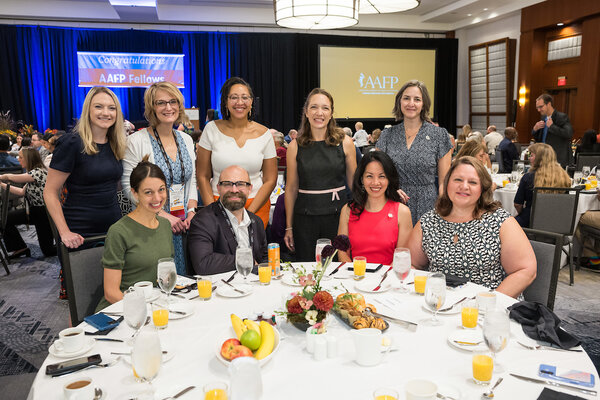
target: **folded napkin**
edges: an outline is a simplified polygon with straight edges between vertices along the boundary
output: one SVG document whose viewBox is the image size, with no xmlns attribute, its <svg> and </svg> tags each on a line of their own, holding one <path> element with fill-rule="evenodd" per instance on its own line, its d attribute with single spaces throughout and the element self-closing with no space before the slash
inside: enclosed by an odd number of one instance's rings
<svg viewBox="0 0 600 400">
<path fill-rule="evenodd" d="M 454 275 L 447 274 L 446 277 L 446 285 L 453 288 L 466 284 L 468 281 L 468 279 L 463 277 L 459 277 Z"/>
<path fill-rule="evenodd" d="M 116 328 L 119 324 L 121 322 L 124 320 L 124 316 L 121 316 L 113 322 L 109 328 L 102 330 L 98 330 L 95 332 L 90 332 L 86 331 L 84 335 L 93 335 L 91 336 L 97 335 L 102 336 L 106 335 Z"/>
<path fill-rule="evenodd" d="M 579 400 L 579 399 L 583 400 L 584 398 L 556 391 L 548 388 L 544 388 L 537 399 L 538 400 Z"/>
<path fill-rule="evenodd" d="M 560 328 L 561 320 L 550 310 L 545 306 L 539 303 L 523 301 L 514 304 L 508 308 L 510 311 L 509 317 L 520 323 L 525 334 L 532 339 L 550 343 L 564 349 L 568 349 L 577 346 L 581 343 L 579 339 Z"/>
</svg>

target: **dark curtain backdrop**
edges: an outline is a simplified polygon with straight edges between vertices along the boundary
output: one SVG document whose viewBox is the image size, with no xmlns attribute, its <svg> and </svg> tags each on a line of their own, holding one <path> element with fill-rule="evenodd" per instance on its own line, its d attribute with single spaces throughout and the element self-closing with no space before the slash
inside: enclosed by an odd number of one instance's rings
<svg viewBox="0 0 600 400">
<path fill-rule="evenodd" d="M 452 132 L 456 124 L 456 100 L 458 41 L 453 39 L 376 38 L 324 35 L 273 33 L 208 33 L 56 28 L 32 26 L 12 26 L 0 25 L 0 88 L 0 110 L 11 110 L 13 118 L 25 121 L 41 131 L 47 128 L 65 128 L 79 113 L 88 88 L 78 88 L 76 51 L 98 51 L 185 54 L 185 87 L 182 91 L 186 100 L 186 107 L 198 107 L 203 120 L 207 108 L 219 108 L 221 86 L 229 76 L 241 76 L 251 84 L 258 102 L 258 122 L 285 132 L 298 126 L 305 97 L 308 92 L 319 84 L 318 45 L 383 48 L 431 49 L 437 51 L 436 68 L 435 119 Z M 121 102 L 125 117 L 132 121 L 143 119 L 143 88 L 113 88 Z"/>
</svg>

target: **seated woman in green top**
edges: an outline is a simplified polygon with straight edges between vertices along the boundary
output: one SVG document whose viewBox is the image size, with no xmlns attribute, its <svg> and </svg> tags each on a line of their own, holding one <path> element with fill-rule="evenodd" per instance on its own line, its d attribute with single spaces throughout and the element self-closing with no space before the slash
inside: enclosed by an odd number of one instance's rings
<svg viewBox="0 0 600 400">
<path fill-rule="evenodd" d="M 167 197 L 166 179 L 161 169 L 148 161 L 147 155 L 142 160 L 133 170 L 130 177 L 130 183 L 132 192 L 137 205 L 134 211 L 123 217 L 109 228 L 106 239 L 102 263 L 104 270 L 104 297 L 100 302 L 97 308 L 99 310 L 122 299 L 124 290 L 140 281 L 146 281 L 157 282 L 157 262 L 159 258 L 173 257 L 174 251 L 170 221 L 157 215 L 162 208 Z"/>
</svg>

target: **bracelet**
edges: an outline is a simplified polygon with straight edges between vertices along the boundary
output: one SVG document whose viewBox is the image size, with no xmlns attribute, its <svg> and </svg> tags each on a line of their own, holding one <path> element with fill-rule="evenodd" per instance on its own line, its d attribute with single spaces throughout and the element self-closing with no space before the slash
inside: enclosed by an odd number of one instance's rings
<svg viewBox="0 0 600 400">
<path fill-rule="evenodd" d="M 196 213 L 196 209 L 194 208 L 189 208 L 187 211 L 187 213 L 193 212 Z"/>
<path fill-rule="evenodd" d="M 293 230 L 293 228 L 291 227 L 287 228 L 285 228 L 286 231 L 291 230 Z"/>
</svg>

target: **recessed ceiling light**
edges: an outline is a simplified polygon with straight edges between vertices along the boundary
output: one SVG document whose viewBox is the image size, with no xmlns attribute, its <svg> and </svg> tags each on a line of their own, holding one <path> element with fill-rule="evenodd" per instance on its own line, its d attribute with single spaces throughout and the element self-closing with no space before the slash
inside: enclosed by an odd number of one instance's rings
<svg viewBox="0 0 600 400">
<path fill-rule="evenodd" d="M 556 26 L 562 26 L 565 24 L 561 22 L 556 24 L 558 25 Z"/>
<path fill-rule="evenodd" d="M 473 15 L 471 14 L 467 14 L 468 17 L 471 17 Z"/>
<path fill-rule="evenodd" d="M 488 8 L 484 8 L 483 11 L 488 11 Z"/>
</svg>

